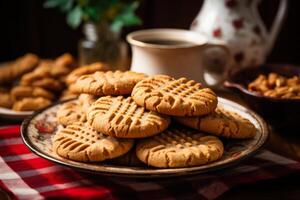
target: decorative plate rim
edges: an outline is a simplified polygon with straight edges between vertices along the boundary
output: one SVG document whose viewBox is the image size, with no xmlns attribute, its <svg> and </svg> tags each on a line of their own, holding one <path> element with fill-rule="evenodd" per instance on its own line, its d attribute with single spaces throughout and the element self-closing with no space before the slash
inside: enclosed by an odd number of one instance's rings
<svg viewBox="0 0 300 200">
<path fill-rule="evenodd" d="M 41 157 L 52 162 L 65 166 L 87 172 L 105 175 L 109 175 L 125 177 L 144 178 L 152 178 L 159 177 L 157 178 L 167 177 L 184 176 L 196 174 L 201 174 L 230 167 L 252 156 L 260 150 L 266 142 L 268 138 L 269 134 L 268 126 L 264 120 L 257 114 L 253 111 L 231 100 L 222 97 L 218 97 L 219 101 L 225 104 L 229 104 L 243 112 L 248 112 L 246 113 L 256 120 L 260 127 L 260 136 L 253 145 L 250 149 L 245 150 L 246 153 L 240 157 L 233 159 L 226 160 L 223 163 L 215 164 L 218 161 L 210 163 L 205 165 L 192 167 L 160 169 L 154 168 L 142 169 L 138 169 L 139 167 L 126 166 L 113 164 L 108 166 L 107 164 L 99 165 L 102 169 L 95 170 L 85 167 L 86 163 L 84 163 L 68 160 L 68 162 L 64 162 L 64 161 L 47 154 L 35 147 L 35 146 L 29 138 L 28 133 L 28 127 L 33 119 L 38 115 L 51 108 L 57 105 L 74 99 L 62 101 L 59 101 L 41 110 L 35 112 L 24 120 L 21 126 L 21 136 L 24 143 L 32 152 Z"/>
</svg>

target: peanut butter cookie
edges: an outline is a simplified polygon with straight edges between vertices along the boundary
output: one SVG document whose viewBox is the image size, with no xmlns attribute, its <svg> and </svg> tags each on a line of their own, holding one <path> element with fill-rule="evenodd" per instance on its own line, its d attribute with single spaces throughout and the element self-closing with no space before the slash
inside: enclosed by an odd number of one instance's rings
<svg viewBox="0 0 300 200">
<path fill-rule="evenodd" d="M 144 139 L 139 140 L 136 147 L 136 152 L 137 156 L 140 160 L 148 165 L 161 168 L 189 167 L 203 165 L 217 160 L 221 158 L 223 154 L 224 150 L 223 144 L 218 138 L 214 136 L 210 136 L 200 132 L 194 130 L 181 127 L 171 127 L 166 130 L 162 133 L 156 136 Z"/>
<path fill-rule="evenodd" d="M 13 100 L 9 92 L 7 91 L 0 91 L 0 107 L 9 108 L 11 108 L 13 104 Z"/>
<path fill-rule="evenodd" d="M 18 101 L 14 102 L 13 107 L 12 109 L 16 111 L 33 111 L 41 109 L 46 107 L 50 105 L 51 103 L 52 102 L 48 99 L 41 97 L 34 98 L 28 97 L 26 98 L 24 98 Z"/>
<path fill-rule="evenodd" d="M 122 96 L 115 97 L 107 96 L 106 97 L 102 97 L 92 104 L 87 113 L 87 117 L 88 121 L 96 131 L 115 137 L 122 138 L 140 138 L 147 137 L 158 134 L 167 128 L 171 120 L 167 117 L 152 111 L 147 111 L 144 107 L 140 107 L 133 101 L 131 97 L 126 98 Z"/>
<path fill-rule="evenodd" d="M 57 66 L 64 66 L 70 69 L 74 68 L 75 66 L 76 68 L 76 63 L 74 58 L 71 54 L 67 53 L 64 53 L 64 54 L 56 58 L 55 61 L 54 65 Z"/>
<path fill-rule="evenodd" d="M 198 130 L 207 132 L 214 135 L 221 136 L 229 138 L 243 139 L 244 138 L 250 138 L 254 137 L 256 133 L 256 129 L 252 123 L 248 119 L 244 118 L 236 113 L 227 110 L 221 107 L 217 107 L 217 109 L 212 113 L 202 117 L 177 117 L 176 120 L 180 123 L 184 125 Z"/>
<path fill-rule="evenodd" d="M 70 99 L 74 99 L 78 97 L 78 94 L 72 92 L 68 89 L 64 90 L 61 94 L 59 98 L 61 101 L 69 100 Z"/>
<path fill-rule="evenodd" d="M 79 93 L 86 93 L 99 96 L 110 95 L 121 95 L 130 94 L 135 84 L 146 77 L 144 74 L 130 71 L 123 72 L 119 71 L 113 71 L 101 72 L 97 71 L 96 73 L 81 76 L 75 83 L 71 85 L 70 89 L 74 92 Z"/>
<path fill-rule="evenodd" d="M 11 91 L 11 95 L 13 99 L 18 100 L 19 100 L 26 97 L 41 97 L 52 100 L 56 96 L 50 92 L 44 89 L 39 87 L 23 86 L 15 86 Z"/>
<path fill-rule="evenodd" d="M 59 91 L 63 90 L 65 86 L 64 85 L 63 83 L 58 80 L 57 80 L 53 78 L 44 78 L 37 80 L 31 83 L 32 86 L 39 87 L 52 91 Z"/>
<path fill-rule="evenodd" d="M 105 71 L 109 69 L 109 66 L 107 64 L 99 62 L 97 62 L 92 64 L 80 67 L 74 70 L 68 75 L 66 79 L 66 83 L 69 85 L 76 82 L 76 81 L 80 76 L 85 75 L 92 74 L 96 72 L 97 71 Z"/>
<path fill-rule="evenodd" d="M 159 112 L 159 113 L 176 116 L 198 116 L 207 114 L 211 112 L 216 108 L 217 104 L 217 98 L 215 93 L 211 89 L 207 88 L 203 88 L 201 84 L 191 80 L 185 78 L 175 79 L 171 77 L 164 75 L 156 75 L 145 79 L 139 82 L 134 88 L 132 92 L 132 97 L 137 104 L 145 107 L 150 110 Z"/>
<path fill-rule="evenodd" d="M 28 53 L 23 56 L 19 58 L 14 61 L 10 62 L 6 65 L 4 67 L 0 67 L 0 84 L 12 81 L 26 73 L 32 70 L 37 66 L 39 62 L 39 58 L 36 55 Z"/>
<path fill-rule="evenodd" d="M 65 158 L 77 161 L 88 162 L 101 161 L 114 158 L 122 155 L 126 153 L 130 150 L 133 145 L 133 140 L 129 139 L 119 139 L 104 135 L 99 132 L 94 131 L 87 123 L 74 123 L 62 129 L 57 132 L 53 139 L 53 151 L 59 155 Z"/>
<path fill-rule="evenodd" d="M 86 111 L 95 100 L 96 100 L 94 96 L 85 94 L 81 94 L 78 99 L 79 100 L 71 101 L 67 102 L 62 105 L 57 112 L 57 119 L 59 123 L 65 126 L 69 125 L 75 122 L 85 122 L 86 120 Z"/>
</svg>

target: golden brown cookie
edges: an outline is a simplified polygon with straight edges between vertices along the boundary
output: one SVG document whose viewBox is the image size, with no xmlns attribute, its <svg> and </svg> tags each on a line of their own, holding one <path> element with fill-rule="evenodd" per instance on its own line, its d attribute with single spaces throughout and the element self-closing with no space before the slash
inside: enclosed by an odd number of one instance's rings
<svg viewBox="0 0 300 200">
<path fill-rule="evenodd" d="M 20 81 L 20 85 L 29 86 L 33 83 L 31 82 L 37 81 L 46 77 L 49 77 L 49 70 L 44 69 L 40 68 L 37 68 L 37 70 L 35 70 L 32 72 L 26 74 L 22 76 Z"/>
<path fill-rule="evenodd" d="M 28 98 L 24 98 L 18 101 L 14 102 L 13 107 L 12 109 L 16 111 L 33 111 L 41 109 L 46 107 L 50 105 L 51 103 L 52 102 L 48 99 L 42 98 L 44 97 L 39 97 L 35 98 L 27 97 Z"/>
<path fill-rule="evenodd" d="M 77 99 L 76 101 L 72 101 L 64 103 L 63 104 L 58 110 L 57 113 L 57 120 L 61 125 L 66 126 L 71 124 L 75 122 L 85 122 L 86 120 L 86 116 L 85 112 L 83 112 L 82 106 Z"/>
<path fill-rule="evenodd" d="M 144 74 L 130 71 L 123 72 L 119 71 L 113 71 L 101 72 L 97 71 L 96 73 L 81 76 L 75 83 L 71 85 L 70 89 L 74 92 L 79 93 L 86 93 L 99 96 L 108 95 L 119 95 L 130 94 L 135 84 L 146 77 Z"/>
<path fill-rule="evenodd" d="M 86 112 L 89 108 L 98 98 L 97 96 L 86 94 L 80 94 L 78 98 L 79 103 L 82 105 L 82 109 Z"/>
<path fill-rule="evenodd" d="M 218 138 L 214 136 L 210 136 L 200 132 L 194 130 L 181 127 L 171 127 L 166 130 L 162 133 L 156 136 L 139 140 L 136 147 L 136 152 L 137 156 L 140 160 L 148 165 L 161 168 L 165 168 L 186 167 L 203 165 L 217 160 L 221 158 L 223 154 L 224 150 L 223 144 Z"/>
<path fill-rule="evenodd" d="M 14 61 L 10 62 L 5 66 L 4 67 L 0 67 L 0 84 L 8 82 L 13 81 L 17 78 L 18 78 L 22 75 L 32 70 L 38 65 L 39 59 L 36 55 L 28 53 L 23 56 L 19 58 Z"/>
<path fill-rule="evenodd" d="M 23 86 L 15 86 L 11 91 L 11 95 L 13 99 L 18 100 L 19 100 L 26 97 L 42 97 L 48 99 L 54 99 L 55 96 L 50 92 L 44 89 L 39 87 Z"/>
<path fill-rule="evenodd" d="M 68 67 L 64 66 L 56 66 L 54 65 L 50 71 L 51 77 L 55 77 L 58 78 L 64 77 L 70 73 L 71 71 Z"/>
<path fill-rule="evenodd" d="M 217 104 L 217 98 L 215 93 L 211 89 L 207 88 L 203 88 L 201 84 L 191 80 L 185 78 L 175 79 L 171 77 L 164 75 L 155 75 L 139 82 L 134 88 L 131 95 L 134 100 L 138 105 L 143 106 L 150 110 L 159 112 L 160 113 L 175 116 L 198 116 L 207 114 L 211 112 L 216 108 Z"/>
<path fill-rule="evenodd" d="M 78 94 L 72 92 L 68 89 L 64 90 L 61 94 L 59 98 L 61 101 L 69 100 L 70 99 L 74 99 L 78 97 Z"/>
<path fill-rule="evenodd" d="M 42 59 L 39 63 L 39 64 L 35 69 L 35 70 L 31 72 L 34 72 L 39 74 L 50 75 L 51 67 L 53 66 L 54 62 L 54 60 L 48 59 Z"/>
<path fill-rule="evenodd" d="M 33 82 L 47 77 L 51 77 L 51 71 L 54 61 L 52 60 L 41 60 L 41 61 L 37 67 L 33 71 L 26 74 L 22 76 L 21 81 L 20 79 L 20 84 L 23 85 L 31 85 L 32 83 Z"/>
<path fill-rule="evenodd" d="M 36 82 L 40 83 L 44 81 L 42 79 L 46 79 L 52 78 L 50 79 L 55 79 L 56 82 L 61 82 L 60 80 L 68 74 L 69 74 L 74 66 L 75 61 L 73 57 L 69 54 L 63 54 L 63 55 L 54 60 L 42 60 L 36 69 L 33 71 L 24 75 L 21 79 L 20 84 L 23 85 L 31 85 Z"/>
<path fill-rule="evenodd" d="M 57 80 L 53 78 L 41 78 L 43 79 L 36 80 L 30 84 L 33 86 L 38 87 L 39 87 L 52 91 L 59 91 L 63 90 L 65 86 L 64 85 L 63 83 L 58 80 Z"/>
<path fill-rule="evenodd" d="M 87 123 L 74 123 L 62 129 L 57 132 L 53 139 L 53 151 L 59 155 L 65 158 L 77 161 L 88 162 L 101 161 L 114 158 L 122 155 L 126 153 L 130 150 L 133 145 L 133 140 L 129 139 L 118 139 L 108 136 L 102 134 L 93 130 Z"/>
<path fill-rule="evenodd" d="M 126 98 L 122 96 L 115 97 L 107 96 L 99 98 L 96 102 L 95 101 L 87 111 L 87 117 L 88 121 L 92 126 L 96 130 L 100 132 L 114 137 L 123 138 L 140 138 L 147 137 L 158 134 L 167 128 L 171 120 L 167 117 L 152 111 L 147 111 L 144 107 L 140 107 L 133 101 L 131 97 Z"/>
<path fill-rule="evenodd" d="M 70 69 L 74 68 L 76 66 L 75 62 L 76 63 L 74 58 L 71 54 L 67 53 L 64 54 L 56 58 L 55 61 L 54 65 L 57 66 L 64 66 L 69 68 Z"/>
<path fill-rule="evenodd" d="M 65 126 L 69 125 L 75 122 L 86 122 L 86 112 L 85 112 L 96 99 L 95 100 L 94 96 L 85 94 L 81 94 L 78 99 L 79 100 L 71 101 L 67 102 L 62 105 L 57 112 L 57 119 L 59 123 Z"/>
<path fill-rule="evenodd" d="M 59 77 L 68 75 L 72 70 L 75 66 L 75 61 L 71 54 L 67 53 L 64 54 L 60 56 L 61 57 L 56 58 L 53 64 L 50 69 L 51 78 L 52 77 Z"/>
<path fill-rule="evenodd" d="M 105 71 L 109 69 L 109 66 L 107 64 L 99 62 L 97 62 L 92 64 L 80 67 L 74 70 L 68 75 L 66 79 L 66 83 L 69 85 L 75 82 L 80 76 L 85 75 L 92 74 L 96 72 L 97 71 Z"/>
<path fill-rule="evenodd" d="M 214 135 L 232 138 L 242 139 L 243 138 L 250 138 L 254 137 L 256 133 L 256 129 L 254 125 L 247 119 L 234 112 L 229 111 L 221 107 L 217 107 L 217 109 L 212 113 L 205 116 L 199 117 L 177 117 L 176 120 L 180 123 L 184 125 L 198 130 L 207 132 Z"/>
<path fill-rule="evenodd" d="M 11 108 L 13 104 L 13 100 L 9 92 L 7 91 L 0 91 L 0 107 L 9 108 Z"/>
</svg>

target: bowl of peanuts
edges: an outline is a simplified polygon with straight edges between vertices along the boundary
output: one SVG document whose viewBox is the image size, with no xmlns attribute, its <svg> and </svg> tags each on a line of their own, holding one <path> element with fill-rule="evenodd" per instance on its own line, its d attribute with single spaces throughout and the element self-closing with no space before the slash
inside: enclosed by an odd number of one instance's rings
<svg viewBox="0 0 300 200">
<path fill-rule="evenodd" d="M 266 65 L 257 67 L 250 67 L 242 69 L 230 75 L 224 83 L 224 86 L 238 92 L 243 98 L 250 108 L 254 110 L 264 117 L 271 126 L 281 132 L 299 132 L 300 112 L 300 67 L 289 65 L 267 64 Z"/>
</svg>

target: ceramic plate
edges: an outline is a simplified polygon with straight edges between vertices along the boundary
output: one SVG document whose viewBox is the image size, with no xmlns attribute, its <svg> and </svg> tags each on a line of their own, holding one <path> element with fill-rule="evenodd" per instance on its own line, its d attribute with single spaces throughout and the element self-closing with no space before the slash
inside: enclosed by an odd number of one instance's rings
<svg viewBox="0 0 300 200">
<path fill-rule="evenodd" d="M 36 154 L 46 159 L 62 165 L 89 172 L 107 175 L 111 175 L 131 177 L 142 177 L 146 178 L 157 177 L 164 177 L 179 176 L 203 173 L 214 170 L 220 169 L 231 166 L 252 155 L 264 144 L 268 136 L 268 132 L 266 124 L 258 115 L 246 108 L 232 101 L 223 98 L 219 98 L 219 105 L 237 113 L 250 120 L 257 127 L 257 133 L 254 139 L 240 140 L 224 140 L 225 151 L 222 159 L 206 165 L 194 167 L 166 169 L 159 169 L 145 166 L 143 167 L 138 167 L 124 166 L 113 164 L 106 162 L 85 163 L 68 160 L 60 157 L 53 153 L 51 147 L 51 139 L 57 130 L 61 128 L 56 119 L 56 112 L 61 105 L 61 103 L 52 106 L 38 112 L 25 120 L 22 125 L 22 132 L 21 132 L 24 143 Z"/>
<path fill-rule="evenodd" d="M 33 114 L 33 111 L 16 111 L 9 109 L 1 107 L 0 108 L 0 117 L 2 117 L 8 119 L 18 120 L 22 120 L 29 116 Z"/>
</svg>

